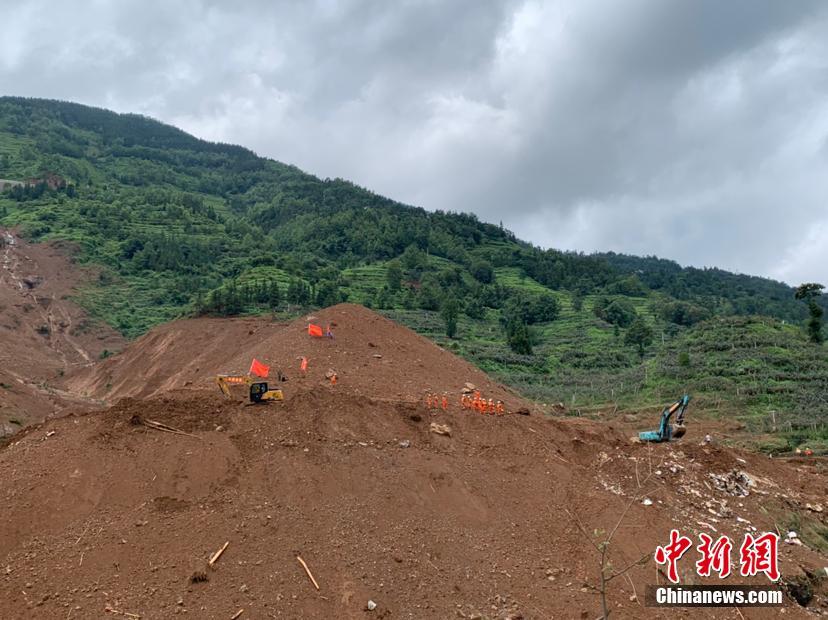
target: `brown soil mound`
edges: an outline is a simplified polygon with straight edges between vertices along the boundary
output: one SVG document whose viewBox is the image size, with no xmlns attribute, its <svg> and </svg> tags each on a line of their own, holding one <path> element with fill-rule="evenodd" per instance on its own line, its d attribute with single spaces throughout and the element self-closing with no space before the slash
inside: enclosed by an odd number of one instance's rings
<svg viewBox="0 0 828 620">
<path fill-rule="evenodd" d="M 518 407 L 521 401 L 451 354 L 360 307 L 341 305 L 319 313 L 318 322 L 336 321 L 336 340 L 309 340 L 304 321 L 276 326 L 263 321 L 183 321 L 154 331 L 120 356 L 101 365 L 104 369 L 71 378 L 95 393 L 100 381 L 111 381 L 111 393 L 140 395 L 123 399 L 105 411 L 53 420 L 31 428 L 0 452 L 0 471 L 4 472 L 0 518 L 0 617 L 65 618 L 127 617 L 164 618 L 187 613 L 190 617 L 228 619 L 243 608 L 242 618 L 594 618 L 599 615 L 598 556 L 584 532 L 611 531 L 625 513 L 610 549 L 611 564 L 619 570 L 667 542 L 671 527 L 693 537 L 699 532 L 731 535 L 738 545 L 746 531 L 798 528 L 805 545 L 780 545 L 780 567 L 785 581 L 812 579 L 811 611 L 825 605 L 825 586 L 816 577 L 828 561 L 816 551 L 828 508 L 828 478 L 821 461 L 789 464 L 712 445 L 698 445 L 701 429 L 670 445 L 636 445 L 610 424 L 522 415 L 486 416 L 462 410 L 453 398 L 448 412 L 426 410 L 420 397 L 424 388 L 456 394 L 466 380 Z M 286 402 L 249 407 L 202 384 L 208 373 L 244 371 L 252 355 L 285 369 L 298 365 L 297 356 L 306 355 L 312 367 L 306 378 L 289 371 Z M 617 617 L 674 617 L 677 612 L 643 607 L 645 585 L 665 582 L 651 560 L 611 582 L 607 590 L 610 608 Z M 777 609 L 728 609 L 684 611 L 693 618 L 776 618 Z M 728 481 L 735 470 L 749 475 L 748 496 L 734 495 Z M 680 565 L 683 583 L 719 583 L 695 578 L 692 553 Z M 785 612 L 793 618 L 810 614 L 788 598 Z M 342 377 L 335 387 L 323 378 L 329 365 Z M 317 592 L 296 557 L 304 559 L 320 587 Z M 449 437 L 431 432 L 431 423 L 449 426 Z M 206 561 L 229 542 L 212 569 Z M 767 582 L 731 577 L 726 583 Z"/>
<path fill-rule="evenodd" d="M 265 319 L 190 319 L 176 321 L 157 327 L 128 347 L 124 353 L 70 377 L 65 384 L 71 391 L 99 398 L 148 397 L 191 385 L 206 386 L 216 374 L 246 373 L 254 357 L 271 366 L 271 383 L 276 385 L 275 374 L 280 369 L 289 379 L 281 385 L 289 399 L 292 394 L 328 385 L 327 373 L 331 368 L 338 374 L 337 392 L 413 402 L 423 398 L 427 390 L 440 394 L 447 393 L 454 404 L 465 382 L 472 382 L 486 398 L 503 399 L 513 410 L 528 405 L 503 385 L 493 382 L 485 373 L 413 332 L 359 305 L 340 304 L 287 324 L 271 322 Z M 307 326 L 310 321 L 324 326 L 331 325 L 334 339 L 308 336 Z M 306 374 L 299 371 L 300 357 L 307 357 L 309 364 Z"/>
<path fill-rule="evenodd" d="M 0 229 L 0 357 L 0 438 L 17 431 L 22 426 L 59 412 L 69 405 L 77 406 L 83 400 L 56 387 L 61 376 L 73 369 L 94 363 L 104 349 L 119 350 L 126 342 L 113 329 L 90 320 L 83 310 L 68 298 L 86 275 L 70 261 L 68 249 L 56 244 L 28 244 L 8 230 Z"/>
</svg>

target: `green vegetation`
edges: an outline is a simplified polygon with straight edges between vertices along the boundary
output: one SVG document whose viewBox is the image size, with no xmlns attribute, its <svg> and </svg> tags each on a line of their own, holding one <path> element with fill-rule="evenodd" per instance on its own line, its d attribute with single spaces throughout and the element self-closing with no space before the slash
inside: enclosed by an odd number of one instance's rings
<svg viewBox="0 0 828 620">
<path fill-rule="evenodd" d="M 646 348 L 650 346 L 653 340 L 653 330 L 644 319 L 638 317 L 631 324 L 625 335 L 625 343 L 636 347 L 640 357 L 643 361 Z"/>
<path fill-rule="evenodd" d="M 822 293 L 824 286 L 816 283 L 807 283 L 799 286 L 796 290 L 795 295 L 796 299 L 806 301 L 808 308 L 810 317 L 808 321 L 807 328 L 810 340 L 815 344 L 820 344 L 823 342 L 822 327 L 822 319 L 824 311 L 817 302 Z"/>
<path fill-rule="evenodd" d="M 456 299 L 451 296 L 447 296 L 443 299 L 441 313 L 443 319 L 445 323 L 445 332 L 448 338 L 453 338 L 457 335 L 457 330 L 459 310 L 459 306 Z"/>
<path fill-rule="evenodd" d="M 69 103 L 0 97 L 0 178 L 18 180 L 60 175 L 68 184 L 53 190 L 45 182 L 15 187 L 0 196 L 0 225 L 16 227 L 32 241 L 64 240 L 77 248 L 76 259 L 93 267 L 97 276 L 76 297 L 93 317 L 134 338 L 160 322 L 192 314 L 230 315 L 269 312 L 283 317 L 309 306 L 324 306 L 347 300 L 372 307 L 449 347 L 532 398 L 584 411 L 610 401 L 622 409 L 658 404 L 689 392 L 712 413 L 736 418 L 753 430 L 782 433 L 779 445 L 826 442 L 828 371 L 824 346 L 808 343 L 801 328 L 810 315 L 810 338 L 815 342 L 827 296 L 811 289 L 800 304 L 793 288 L 779 282 L 712 269 L 683 268 L 671 261 L 614 254 L 588 255 L 535 248 L 503 229 L 462 213 L 430 212 L 394 202 L 341 179 L 320 179 L 237 146 L 204 142 L 172 127 L 135 115 L 122 115 Z"/>
</svg>

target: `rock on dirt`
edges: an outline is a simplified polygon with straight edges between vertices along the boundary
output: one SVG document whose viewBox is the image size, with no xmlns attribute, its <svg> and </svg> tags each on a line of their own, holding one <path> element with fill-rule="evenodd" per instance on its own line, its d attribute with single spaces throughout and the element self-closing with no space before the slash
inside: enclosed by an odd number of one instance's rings
<svg viewBox="0 0 828 620">
<path fill-rule="evenodd" d="M 432 421 L 429 428 L 430 432 L 440 435 L 447 436 L 451 436 L 451 427 L 445 424 L 440 424 Z"/>
</svg>

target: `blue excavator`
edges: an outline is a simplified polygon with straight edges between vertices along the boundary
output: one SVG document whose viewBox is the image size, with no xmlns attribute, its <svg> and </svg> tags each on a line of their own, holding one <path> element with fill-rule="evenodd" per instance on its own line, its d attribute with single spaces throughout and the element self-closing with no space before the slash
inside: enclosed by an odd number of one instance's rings
<svg viewBox="0 0 828 620">
<path fill-rule="evenodd" d="M 659 429 L 655 431 L 645 431 L 639 433 L 639 440 L 645 442 L 668 442 L 682 437 L 686 431 L 686 427 L 684 424 L 684 417 L 690 400 L 690 396 L 685 394 L 679 400 L 672 404 L 665 407 L 661 415 Z M 675 424 L 671 424 L 671 419 L 675 414 Z"/>
</svg>

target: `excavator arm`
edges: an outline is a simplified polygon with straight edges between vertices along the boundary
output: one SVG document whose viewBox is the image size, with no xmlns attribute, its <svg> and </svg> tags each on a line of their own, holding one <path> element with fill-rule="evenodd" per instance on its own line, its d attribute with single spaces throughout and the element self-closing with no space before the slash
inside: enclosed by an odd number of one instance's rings
<svg viewBox="0 0 828 620">
<path fill-rule="evenodd" d="M 684 424 L 685 413 L 690 400 L 690 395 L 684 395 L 683 397 L 671 405 L 664 408 L 661 415 L 659 427 L 658 431 L 647 431 L 639 433 L 639 440 L 650 442 L 663 442 L 681 438 L 686 433 L 686 427 Z M 676 426 L 671 425 L 670 420 L 675 415 Z"/>
<path fill-rule="evenodd" d="M 231 396 L 229 387 L 232 385 L 243 385 L 251 383 L 250 378 L 242 375 L 217 375 L 215 378 L 215 382 L 219 388 L 227 397 Z"/>
</svg>

